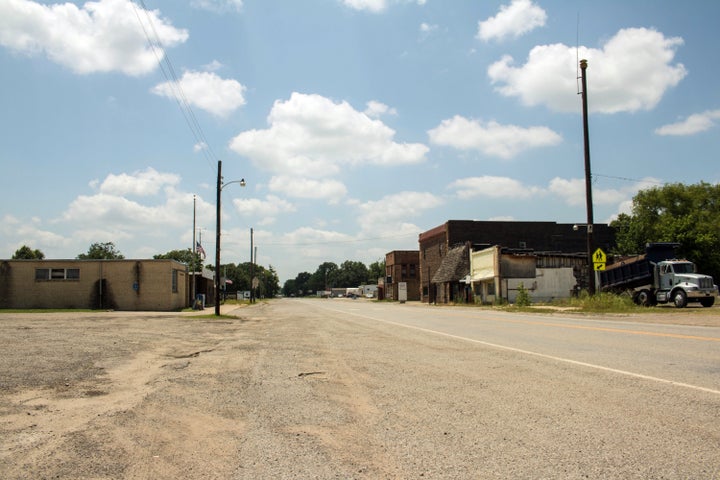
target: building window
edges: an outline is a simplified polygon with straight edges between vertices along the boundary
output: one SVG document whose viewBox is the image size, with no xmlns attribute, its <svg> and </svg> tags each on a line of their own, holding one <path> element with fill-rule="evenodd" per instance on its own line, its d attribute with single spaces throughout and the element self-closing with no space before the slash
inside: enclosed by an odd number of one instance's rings
<svg viewBox="0 0 720 480">
<path fill-rule="evenodd" d="M 62 280 L 79 280 L 80 276 L 80 272 L 78 268 L 69 268 L 71 269 L 57 268 L 48 269 L 46 268 L 37 268 L 35 271 L 35 280 L 49 280 L 53 281 Z"/>
<path fill-rule="evenodd" d="M 172 292 L 174 293 L 178 293 L 178 271 L 174 269 L 172 271 Z"/>
<path fill-rule="evenodd" d="M 410 264 L 409 267 L 409 274 L 410 278 L 415 278 L 416 276 L 416 265 L 414 264 Z"/>
</svg>

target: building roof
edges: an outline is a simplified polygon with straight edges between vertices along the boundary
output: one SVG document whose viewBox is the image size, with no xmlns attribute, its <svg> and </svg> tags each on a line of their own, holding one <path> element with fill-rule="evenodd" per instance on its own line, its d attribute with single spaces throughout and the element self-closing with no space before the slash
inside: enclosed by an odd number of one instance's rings
<svg viewBox="0 0 720 480">
<path fill-rule="evenodd" d="M 456 282 L 466 277 L 470 272 L 470 264 L 467 244 L 450 248 L 447 253 L 443 258 L 441 264 L 431 281 L 435 283 Z"/>
</svg>

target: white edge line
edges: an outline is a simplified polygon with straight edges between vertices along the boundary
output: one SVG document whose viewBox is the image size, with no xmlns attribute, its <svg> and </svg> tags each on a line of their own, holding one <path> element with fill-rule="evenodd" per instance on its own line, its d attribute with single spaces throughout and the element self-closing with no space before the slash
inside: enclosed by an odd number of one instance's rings
<svg viewBox="0 0 720 480">
<path fill-rule="evenodd" d="M 345 311 L 338 310 L 322 306 L 322 308 L 340 313 L 352 315 L 384 323 L 455 339 L 513 352 L 530 355 L 555 361 L 595 369 L 640 379 L 652 381 L 669 385 L 691 389 L 717 395 L 720 395 L 720 390 L 713 389 L 685 383 L 642 374 L 564 358 L 512 347 L 492 343 L 447 333 L 400 323 L 381 319 L 361 314 Z"/>
</svg>

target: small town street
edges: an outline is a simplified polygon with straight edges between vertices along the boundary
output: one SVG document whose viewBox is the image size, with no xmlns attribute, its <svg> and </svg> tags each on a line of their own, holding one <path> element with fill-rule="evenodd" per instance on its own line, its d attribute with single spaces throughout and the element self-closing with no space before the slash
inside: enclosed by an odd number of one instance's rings
<svg viewBox="0 0 720 480">
<path fill-rule="evenodd" d="M 222 310 L 233 317 L 199 317 L 193 314 L 120 312 L 0 314 L 0 340 L 7 348 L 0 361 L 0 477 L 10 479 L 156 479 L 160 478 L 235 479 L 317 478 L 322 479 L 612 478 L 719 479 L 720 475 L 720 319 L 714 308 L 618 316 L 512 313 L 489 309 L 376 302 L 364 299 L 282 299 Z"/>
</svg>

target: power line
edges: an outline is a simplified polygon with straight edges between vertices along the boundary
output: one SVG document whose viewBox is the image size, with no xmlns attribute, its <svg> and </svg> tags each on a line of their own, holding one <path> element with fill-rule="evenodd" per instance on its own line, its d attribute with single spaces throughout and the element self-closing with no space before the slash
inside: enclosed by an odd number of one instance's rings
<svg viewBox="0 0 720 480">
<path fill-rule="evenodd" d="M 409 237 L 418 235 L 418 233 L 410 233 L 404 234 L 383 236 L 362 238 L 346 240 L 332 240 L 302 243 L 292 242 L 281 242 L 263 243 L 263 246 L 308 246 L 321 245 L 344 244 L 363 243 L 363 242 L 387 239 Z"/>
<path fill-rule="evenodd" d="M 604 175 L 596 173 L 593 173 L 592 176 L 625 181 L 639 183 L 647 183 L 661 185 L 666 185 L 668 182 L 656 181 L 657 180 L 638 179 L 625 177 L 608 175 Z"/>
<path fill-rule="evenodd" d="M 197 145 L 201 145 L 201 150 L 211 169 L 215 170 L 215 163 L 217 159 L 203 131 L 201 126 L 190 105 L 183 91 L 176 73 L 166 49 L 163 46 L 153 22 L 150 13 L 145 4 L 144 0 L 138 0 L 148 23 L 152 31 L 152 39 L 148 32 L 138 10 L 137 6 L 133 0 L 132 4 L 134 9 L 139 23 L 151 49 L 156 58 L 161 71 L 167 82 L 170 86 L 172 94 L 178 105 L 184 118 L 194 137 Z M 161 53 L 157 53 L 159 49 Z"/>
</svg>

